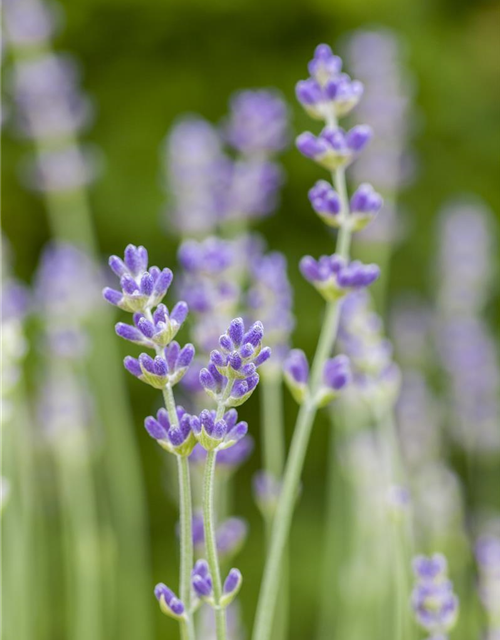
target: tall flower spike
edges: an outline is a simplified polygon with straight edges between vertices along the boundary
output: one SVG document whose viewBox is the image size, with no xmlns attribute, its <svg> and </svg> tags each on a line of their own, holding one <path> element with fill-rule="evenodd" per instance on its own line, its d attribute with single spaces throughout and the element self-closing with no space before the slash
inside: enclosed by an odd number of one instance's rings
<svg viewBox="0 0 500 640">
<path fill-rule="evenodd" d="M 123 260 L 116 256 L 111 256 L 109 264 L 114 273 L 120 277 L 121 292 L 107 287 L 103 291 L 104 298 L 110 303 L 130 312 L 138 312 L 153 308 L 161 302 L 167 291 L 173 279 L 173 275 L 170 269 L 166 268 L 162 270 L 154 266 L 148 270 L 148 255 L 146 249 L 141 246 L 137 247 L 131 244 L 126 247 Z"/>
<path fill-rule="evenodd" d="M 333 301 L 342 297 L 350 291 L 367 287 L 377 280 L 380 274 L 380 268 L 374 264 L 365 265 L 359 261 L 346 262 L 341 256 L 334 254 L 330 256 L 321 256 L 318 261 L 310 256 L 305 256 L 300 263 L 300 269 L 304 277 L 311 282 L 326 300 Z"/>
</svg>

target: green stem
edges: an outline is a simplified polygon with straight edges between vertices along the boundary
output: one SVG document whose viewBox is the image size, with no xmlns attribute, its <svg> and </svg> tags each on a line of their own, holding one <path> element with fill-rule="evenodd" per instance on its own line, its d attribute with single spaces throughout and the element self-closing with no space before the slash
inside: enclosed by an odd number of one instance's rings
<svg viewBox="0 0 500 640">
<path fill-rule="evenodd" d="M 222 587 L 217 550 L 215 533 L 214 510 L 214 481 L 216 461 L 216 451 L 208 451 L 206 461 L 205 468 L 203 492 L 203 512 L 205 541 L 207 560 L 212 578 L 215 605 L 216 635 L 217 640 L 226 640 L 227 635 L 226 630 L 226 620 L 225 611 L 220 606 L 220 601 L 222 593 Z"/>
<path fill-rule="evenodd" d="M 271 632 L 271 627 L 280 581 L 280 567 L 291 525 L 292 515 L 313 423 L 317 412 L 317 407 L 314 400 L 321 383 L 321 377 L 324 365 L 332 350 L 337 332 L 340 312 L 338 302 L 330 302 L 328 304 L 312 368 L 310 395 L 300 407 L 288 458 L 285 469 L 282 492 L 273 524 L 271 537 L 257 609 L 253 640 L 269 640 Z"/>
<path fill-rule="evenodd" d="M 195 640 L 193 617 L 191 607 L 191 588 L 190 583 L 193 560 L 192 515 L 192 502 L 189 466 L 188 457 L 177 455 L 179 491 L 180 543 L 180 566 L 179 589 L 180 597 L 184 604 L 187 618 L 186 622 L 181 622 L 180 629 L 183 640 Z M 174 395 L 171 386 L 167 385 L 163 391 L 163 396 L 171 424 L 179 426 Z"/>
<path fill-rule="evenodd" d="M 262 452 L 264 470 L 277 479 L 281 479 L 283 472 L 285 457 L 285 443 L 282 388 L 282 377 L 279 371 L 272 369 L 263 378 L 261 385 L 261 430 Z M 274 640 L 281 640 L 287 637 L 288 607 L 288 592 L 289 588 L 287 551 L 285 549 L 280 569 L 281 578 L 277 603 L 273 624 L 273 631 L 272 636 Z M 266 536 L 266 543 L 268 548 L 271 539 L 272 519 L 267 517 L 265 522 Z"/>
<path fill-rule="evenodd" d="M 332 351 L 337 334 L 340 315 L 340 308 L 338 300 L 328 303 L 312 367 L 309 392 L 309 396 L 301 406 L 298 414 L 284 475 L 283 486 L 277 511 L 274 519 L 271 536 L 257 608 L 253 636 L 253 640 L 269 640 L 271 633 L 272 621 L 279 588 L 279 570 L 290 529 L 294 505 L 317 408 L 315 398 L 320 386 L 324 365 Z M 340 198 L 344 222 L 338 234 L 336 251 L 348 260 L 352 229 L 349 223 L 350 210 L 345 181 L 345 169 L 341 167 L 331 174 Z M 337 120 L 332 111 L 326 123 L 330 126 L 336 126 Z"/>
</svg>

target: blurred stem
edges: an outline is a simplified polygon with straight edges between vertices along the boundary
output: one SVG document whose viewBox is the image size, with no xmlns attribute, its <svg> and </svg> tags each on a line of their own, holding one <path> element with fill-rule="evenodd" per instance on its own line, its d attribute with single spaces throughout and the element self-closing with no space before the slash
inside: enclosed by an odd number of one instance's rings
<svg viewBox="0 0 500 640">
<path fill-rule="evenodd" d="M 263 377 L 261 385 L 261 431 L 262 455 L 264 470 L 278 480 L 282 480 L 285 456 L 285 441 L 283 407 L 282 378 L 280 369 L 271 368 Z M 284 640 L 287 636 L 289 596 L 288 557 L 285 549 L 280 568 L 281 579 L 277 604 L 273 624 L 272 640 Z M 267 548 L 270 544 L 272 525 L 272 518 L 265 518 Z"/>
<path fill-rule="evenodd" d="M 222 588 L 216 541 L 215 533 L 214 510 L 214 481 L 216 461 L 216 451 L 208 451 L 205 464 L 203 509 L 204 531 L 207 560 L 212 578 L 215 605 L 216 635 L 217 640 L 226 640 L 226 619 L 225 610 L 220 607 L 220 601 L 222 593 Z"/>
<path fill-rule="evenodd" d="M 94 314 L 91 327 L 93 348 L 89 363 L 90 373 L 98 403 L 99 417 L 105 430 L 106 446 L 103 457 L 110 500 L 114 533 L 117 539 L 118 552 L 117 557 L 124 559 L 116 568 L 117 602 L 127 602 L 116 622 L 119 627 L 118 635 L 130 637 L 151 637 L 153 632 L 151 614 L 152 606 L 148 591 L 150 587 L 146 504 L 139 457 L 133 431 L 133 427 L 123 379 L 119 353 L 109 328 L 112 315 L 104 306 Z M 44 194 L 47 211 L 53 236 L 57 239 L 71 242 L 84 248 L 94 257 L 97 253 L 97 242 L 86 188 L 82 187 L 65 192 L 52 192 Z M 36 47 L 13 46 L 11 52 L 14 65 L 22 64 L 24 60 L 51 54 L 50 41 Z M 77 134 L 69 134 L 56 140 L 48 139 L 34 139 L 35 152 L 39 160 L 46 149 L 79 146 Z"/>
<path fill-rule="evenodd" d="M 70 563 L 68 575 L 72 577 L 71 582 L 65 586 L 70 597 L 70 609 L 73 613 L 70 620 L 69 637 L 75 640 L 97 640 L 103 637 L 102 623 L 103 619 L 101 591 L 101 553 L 99 541 L 98 515 L 92 469 L 88 454 L 88 433 L 76 433 L 78 443 L 70 442 L 70 451 L 65 447 L 56 445 L 54 453 L 56 458 L 64 520 L 67 526 L 66 537 L 68 544 L 66 562 Z"/>
<path fill-rule="evenodd" d="M 334 301 L 328 303 L 311 371 L 309 394 L 299 410 L 285 470 L 282 492 L 273 524 L 271 536 L 257 608 L 253 636 L 253 640 L 269 640 L 271 633 L 271 624 L 276 604 L 279 585 L 279 569 L 290 530 L 294 505 L 312 429 L 317 410 L 315 399 L 321 385 L 322 374 L 325 362 L 331 355 L 337 334 L 340 317 L 340 301 Z M 334 172 L 332 177 L 340 197 L 342 211 L 345 217 L 346 224 L 341 227 L 338 234 L 336 251 L 348 260 L 351 237 L 351 229 L 349 223 L 349 204 L 345 179 L 345 170 L 343 167 Z M 328 125 L 336 126 L 336 119 L 332 113 Z"/>
<path fill-rule="evenodd" d="M 193 617 L 191 609 L 191 590 L 190 579 L 193 566 L 192 508 L 191 486 L 188 457 L 176 455 L 178 468 L 180 528 L 180 570 L 179 587 L 180 597 L 185 607 L 187 622 L 180 625 L 182 638 L 188 640 L 194 640 L 194 630 Z M 167 385 L 163 391 L 163 396 L 171 425 L 179 426 L 174 394 L 171 386 Z"/>
</svg>

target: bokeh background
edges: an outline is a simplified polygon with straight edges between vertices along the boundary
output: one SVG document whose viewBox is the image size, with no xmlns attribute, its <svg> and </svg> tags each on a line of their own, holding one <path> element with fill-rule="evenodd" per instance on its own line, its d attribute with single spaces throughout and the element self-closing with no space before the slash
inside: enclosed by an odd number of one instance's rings
<svg viewBox="0 0 500 640">
<path fill-rule="evenodd" d="M 500 216 L 500 6 L 498 2 L 454 0 L 342 0 L 272 1 L 252 0 L 73 0 L 64 3 L 64 27 L 55 38 L 56 49 L 73 53 L 81 65 L 84 89 L 95 101 L 95 123 L 84 137 L 100 150 L 103 174 L 91 189 L 91 210 L 101 256 L 122 252 L 128 242 L 147 246 L 153 264 L 175 268 L 177 237 L 169 231 L 160 155 L 161 143 L 175 119 L 186 112 L 198 112 L 216 124 L 227 111 L 228 97 L 237 89 L 249 87 L 277 87 L 291 106 L 295 134 L 312 126 L 294 99 L 295 82 L 306 75 L 305 67 L 317 43 L 326 42 L 339 49 L 350 31 L 362 27 L 389 26 L 400 36 L 407 50 L 407 66 L 415 83 L 412 146 L 416 160 L 415 181 L 401 192 L 399 211 L 404 220 L 405 235 L 394 251 L 388 283 L 389 302 L 404 292 L 417 291 L 432 297 L 437 213 L 449 199 L 472 192 Z M 289 262 L 289 274 L 295 293 L 296 326 L 292 342 L 312 354 L 323 307 L 318 295 L 303 280 L 296 265 L 304 252 L 316 255 L 330 251 L 331 240 L 309 206 L 306 194 L 319 172 L 292 147 L 282 157 L 287 177 L 278 213 L 256 225 L 272 248 L 284 252 Z M 311 636 L 314 590 L 320 570 L 320 544 L 325 487 L 327 436 L 327 418 L 317 417 L 291 539 L 292 624 L 290 638 L 302 640 Z M 177 562 L 175 536 L 176 507 L 168 497 L 169 478 L 160 449 L 143 435 L 142 420 L 156 404 L 156 393 L 130 378 L 127 382 L 136 424 L 150 524 L 152 581 L 176 582 Z M 15 275 L 30 283 L 42 249 L 52 235 L 42 199 L 21 186 L 18 167 L 31 146 L 13 135 L 7 123 L 3 136 L 2 190 L 3 232 L 11 244 Z M 248 520 L 252 533 L 236 562 L 245 577 L 244 618 L 248 623 L 255 606 L 262 563 L 263 532 L 260 516 L 250 496 L 251 476 L 259 466 L 259 448 L 238 473 L 235 489 L 237 514 Z M 175 638 L 176 626 L 162 616 L 151 596 L 157 638 Z M 258 441 L 258 398 L 254 396 L 241 412 Z M 487 307 L 487 317 L 498 338 L 500 328 L 498 294 Z M 288 397 L 286 411 L 289 438 L 296 408 Z M 499 488 L 490 491 L 500 508 Z M 4 60 L 7 74 L 10 62 L 8 49 Z M 10 98 L 7 86 L 3 102 L 8 106 Z M 119 344 L 123 356 L 128 346 Z"/>
</svg>

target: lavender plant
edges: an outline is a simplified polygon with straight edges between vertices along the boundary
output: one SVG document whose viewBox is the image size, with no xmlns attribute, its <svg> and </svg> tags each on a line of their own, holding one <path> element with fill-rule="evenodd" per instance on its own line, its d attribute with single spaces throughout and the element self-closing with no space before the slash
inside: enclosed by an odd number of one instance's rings
<svg viewBox="0 0 500 640">
<path fill-rule="evenodd" d="M 202 601 L 208 602 L 215 611 L 217 640 L 226 639 L 226 607 L 231 603 L 240 587 L 242 578 L 238 570 L 232 568 L 222 586 L 217 544 L 214 511 L 214 479 L 217 453 L 236 445 L 247 434 L 248 424 L 239 420 L 235 407 L 240 406 L 251 396 L 259 381 L 257 368 L 269 359 L 272 351 L 262 345 L 264 331 L 261 322 L 256 322 L 246 330 L 242 318 L 232 320 L 227 331 L 219 340 L 219 348 L 211 351 L 209 364 L 199 372 L 200 383 L 217 406 L 216 410 L 203 409 L 199 415 L 190 415 L 175 403 L 173 388 L 182 378 L 194 359 L 194 348 L 190 343 L 181 348 L 173 338 L 187 316 L 187 304 L 179 301 L 170 314 L 161 302 L 174 278 L 170 269 L 148 268 L 148 255 L 145 248 L 128 245 L 123 260 L 114 255 L 109 259 L 110 267 L 120 278 L 121 291 L 106 288 L 103 295 L 108 302 L 134 314 L 134 326 L 118 323 L 115 331 L 123 338 L 155 350 L 155 359 L 143 352 L 137 359 L 129 356 L 123 361 L 127 370 L 142 381 L 162 391 L 165 407 L 154 417 L 145 418 L 145 427 L 149 434 L 162 448 L 176 456 L 179 471 L 181 560 L 178 598 L 165 584 L 156 585 L 155 594 L 164 613 L 179 621 L 182 638 L 194 639 L 193 613 Z M 197 441 L 206 452 L 203 494 L 203 530 L 207 560 L 200 560 L 193 566 L 192 504 L 188 458 Z M 191 599 L 191 585 L 194 595 Z"/>
<path fill-rule="evenodd" d="M 366 287 L 378 277 L 378 268 L 374 265 L 367 266 L 349 262 L 350 245 L 356 217 L 351 215 L 345 180 L 345 170 L 363 150 L 371 136 L 370 127 L 359 125 L 346 132 L 338 126 L 337 119 L 345 115 L 355 107 L 362 93 L 362 86 L 341 72 L 341 61 L 327 45 L 319 45 L 309 66 L 310 78 L 297 84 L 297 97 L 308 113 L 326 124 L 318 137 L 308 131 L 297 138 L 297 147 L 304 155 L 330 171 L 332 175 L 332 183 L 326 190 L 332 202 L 340 200 L 340 211 L 332 216 L 332 221 L 339 229 L 336 254 L 316 260 L 308 256 L 301 261 L 301 272 L 320 292 L 327 301 L 327 308 L 310 376 L 306 358 L 294 354 L 295 362 L 285 366 L 289 384 L 301 403 L 283 479 L 282 491 L 273 524 L 269 551 L 266 563 L 253 634 L 254 640 L 265 640 L 270 637 L 272 620 L 279 583 L 278 575 L 280 562 L 289 532 L 295 499 L 313 423 L 318 408 L 334 398 L 349 380 L 348 366 L 344 357 L 331 358 L 338 328 L 340 313 L 340 302 L 349 289 Z M 316 204 L 317 193 L 313 192 L 312 199 Z"/>
</svg>

